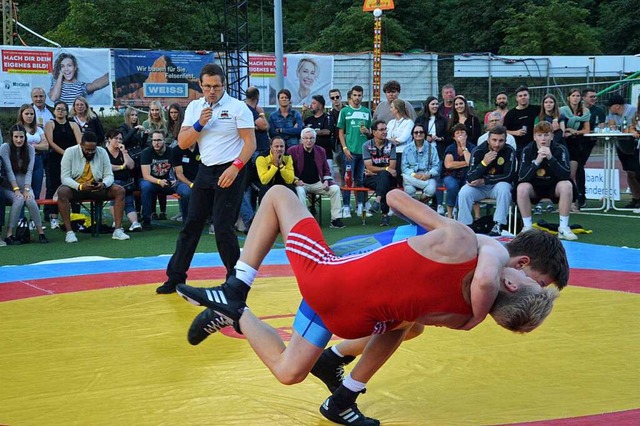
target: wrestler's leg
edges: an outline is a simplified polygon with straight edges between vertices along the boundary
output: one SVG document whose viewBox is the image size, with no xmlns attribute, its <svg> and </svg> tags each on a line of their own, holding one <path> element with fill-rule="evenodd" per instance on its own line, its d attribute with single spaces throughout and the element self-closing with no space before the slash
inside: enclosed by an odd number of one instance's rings
<svg viewBox="0 0 640 426">
<path fill-rule="evenodd" d="M 343 356 L 351 356 L 356 357 L 362 354 L 367 344 L 370 340 L 371 336 L 360 338 L 361 339 L 344 340 L 335 346 L 337 353 Z M 404 339 L 406 341 L 419 336 L 424 330 L 424 325 L 415 323 L 408 331 Z"/>
</svg>

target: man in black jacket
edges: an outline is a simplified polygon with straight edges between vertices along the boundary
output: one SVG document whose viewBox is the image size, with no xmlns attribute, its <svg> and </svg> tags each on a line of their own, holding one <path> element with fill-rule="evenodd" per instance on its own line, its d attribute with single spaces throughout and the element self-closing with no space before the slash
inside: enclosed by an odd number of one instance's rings
<svg viewBox="0 0 640 426">
<path fill-rule="evenodd" d="M 548 122 L 544 121 L 537 124 L 534 129 L 534 141 L 530 143 L 523 149 L 517 187 L 517 204 L 523 220 L 523 232 L 532 228 L 531 205 L 532 201 L 536 203 L 543 198 L 549 198 L 554 203 L 558 203 L 560 220 L 558 231 L 558 238 L 569 240 L 577 240 L 576 236 L 569 227 L 569 217 L 571 204 L 573 197 L 573 186 L 570 178 L 569 155 L 566 146 L 553 142 L 553 131 L 551 126 Z"/>
</svg>

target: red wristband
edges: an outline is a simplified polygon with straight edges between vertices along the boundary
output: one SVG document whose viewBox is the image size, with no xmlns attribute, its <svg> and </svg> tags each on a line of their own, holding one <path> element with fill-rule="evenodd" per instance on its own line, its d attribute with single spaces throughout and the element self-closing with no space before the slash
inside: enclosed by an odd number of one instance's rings
<svg viewBox="0 0 640 426">
<path fill-rule="evenodd" d="M 233 167 L 234 166 L 240 170 L 244 167 L 244 163 L 241 159 L 237 158 L 232 162 Z"/>
</svg>

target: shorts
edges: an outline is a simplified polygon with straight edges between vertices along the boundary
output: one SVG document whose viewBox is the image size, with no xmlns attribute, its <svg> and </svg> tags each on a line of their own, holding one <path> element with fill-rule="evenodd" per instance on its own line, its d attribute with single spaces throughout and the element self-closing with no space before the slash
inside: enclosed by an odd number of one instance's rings
<svg viewBox="0 0 640 426">
<path fill-rule="evenodd" d="M 303 299 L 296 314 L 293 325 L 293 329 L 305 339 L 317 347 L 324 348 L 332 337 L 332 333 L 327 328 L 324 324 L 321 319 Z"/>
<path fill-rule="evenodd" d="M 531 198 L 531 203 L 535 204 L 539 203 L 541 199 L 551 199 L 552 203 L 557 204 L 559 200 L 555 193 L 557 182 L 553 181 L 548 183 L 533 185 L 533 190 L 536 196 Z"/>
<path fill-rule="evenodd" d="M 72 194 L 72 198 L 69 200 L 72 202 L 77 202 L 86 200 L 90 200 L 103 201 L 111 199 L 111 198 L 108 194 L 110 188 L 104 188 L 98 191 L 79 191 L 71 188 Z"/>
<path fill-rule="evenodd" d="M 624 171 L 631 172 L 635 172 L 636 174 L 640 174 L 640 150 L 636 149 L 631 153 L 624 152 L 617 147 L 617 154 L 622 166 Z"/>
</svg>

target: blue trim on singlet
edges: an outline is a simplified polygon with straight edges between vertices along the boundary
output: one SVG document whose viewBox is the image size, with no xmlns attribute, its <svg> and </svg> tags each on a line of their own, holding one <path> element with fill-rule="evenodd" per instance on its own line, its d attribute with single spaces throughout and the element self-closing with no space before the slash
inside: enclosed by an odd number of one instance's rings
<svg viewBox="0 0 640 426">
<path fill-rule="evenodd" d="M 328 330 L 320 318 L 306 302 L 303 298 L 300 305 L 293 324 L 293 329 L 304 338 L 312 344 L 323 349 L 332 337 L 332 333 Z"/>
</svg>

